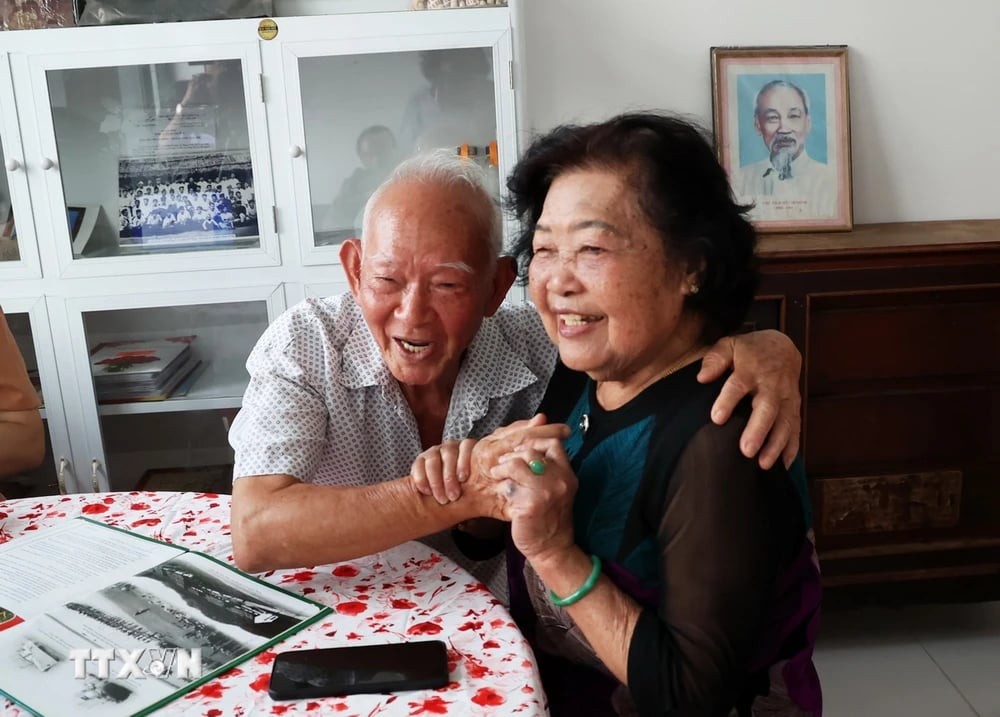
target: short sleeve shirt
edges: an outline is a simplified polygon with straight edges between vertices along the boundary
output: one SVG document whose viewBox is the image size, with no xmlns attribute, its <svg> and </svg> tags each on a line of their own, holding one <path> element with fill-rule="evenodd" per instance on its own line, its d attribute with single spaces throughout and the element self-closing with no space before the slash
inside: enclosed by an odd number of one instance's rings
<svg viewBox="0 0 1000 717">
<path fill-rule="evenodd" d="M 250 381 L 240 411 L 233 424 L 229 440 L 235 451 L 235 477 L 286 473 L 308 483 L 349 486 L 370 485 L 408 475 L 414 459 L 422 450 L 417 423 L 395 379 L 390 373 L 352 295 L 346 294 L 325 299 L 309 299 L 288 310 L 268 328 L 247 360 Z M 557 354 L 532 306 L 504 304 L 493 317 L 486 318 L 465 355 L 452 395 L 443 438 L 481 437 L 514 420 L 530 417 L 538 407 L 555 366 Z M 429 541 L 493 588 L 503 583 L 497 560 L 488 565 L 469 563 L 447 536 L 440 535 Z"/>
<path fill-rule="evenodd" d="M 29 379 L 23 358 L 12 335 L 2 310 L 0 310 L 0 411 L 10 411 L 31 410 L 39 407 L 39 399 Z"/>
</svg>

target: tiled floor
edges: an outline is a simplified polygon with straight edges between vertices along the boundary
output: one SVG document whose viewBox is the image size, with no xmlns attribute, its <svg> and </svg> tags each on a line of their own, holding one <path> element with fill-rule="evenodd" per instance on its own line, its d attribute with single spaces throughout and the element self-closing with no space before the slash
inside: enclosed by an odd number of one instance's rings
<svg viewBox="0 0 1000 717">
<path fill-rule="evenodd" d="M 1000 602 L 950 605 L 912 606 L 898 609 L 874 608 L 829 611 L 824 614 L 816 656 L 816 664 L 823 684 L 825 717 L 1000 717 Z"/>
</svg>

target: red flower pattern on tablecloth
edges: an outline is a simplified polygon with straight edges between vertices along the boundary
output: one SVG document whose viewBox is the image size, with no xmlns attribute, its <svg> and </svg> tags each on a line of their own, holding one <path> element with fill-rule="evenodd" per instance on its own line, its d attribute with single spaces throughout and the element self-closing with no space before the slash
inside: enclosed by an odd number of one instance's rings
<svg viewBox="0 0 1000 717">
<path fill-rule="evenodd" d="M 491 670 L 480 661 L 475 658 L 467 655 L 464 664 L 466 674 L 472 677 L 479 678 L 491 674 Z"/>
<path fill-rule="evenodd" d="M 448 714 L 448 703 L 439 696 L 435 696 L 419 702 L 409 702 L 411 708 L 410 715 L 433 714 Z"/>
<path fill-rule="evenodd" d="M 268 690 L 270 680 L 270 675 L 267 673 L 262 673 L 253 680 L 250 685 L 251 689 L 259 692 Z"/>
<path fill-rule="evenodd" d="M 266 650 L 258 654 L 253 660 L 258 663 L 269 664 L 275 659 L 277 652 L 272 650 Z"/>
<path fill-rule="evenodd" d="M 367 607 L 364 602 L 354 601 L 338 603 L 335 608 L 337 612 L 346 615 L 357 615 L 365 611 Z"/>
<path fill-rule="evenodd" d="M 452 563 L 415 541 L 364 559 L 310 569 L 269 571 L 259 578 L 332 606 L 333 613 L 168 705 L 164 712 L 195 717 L 242 717 L 249 714 L 342 714 L 346 717 L 389 717 L 405 715 L 547 715 L 546 705 L 531 652 L 506 612 L 482 585 Z M 275 654 L 289 650 L 440 638 L 448 644 L 449 685 L 437 691 L 410 692 L 399 695 L 367 695 L 278 703 L 266 695 Z M 228 496 L 200 493 L 134 493 L 74 495 L 7 501 L 0 512 L 0 542 L 81 515 L 206 553 L 232 564 Z M 26 714 L 0 699 L 0 713 L 16 717 Z"/>
<path fill-rule="evenodd" d="M 222 697 L 225 687 L 220 683 L 216 681 L 212 681 L 205 684 L 196 690 L 186 696 L 191 699 L 202 699 L 206 698 L 213 699 L 218 699 Z"/>
<path fill-rule="evenodd" d="M 505 701 L 504 697 L 491 688 L 485 687 L 478 690 L 475 695 L 471 698 L 473 702 L 482 706 L 497 706 L 502 705 Z"/>
<path fill-rule="evenodd" d="M 407 629 L 407 634 L 414 635 L 438 635 L 442 630 L 441 626 L 432 622 L 422 622 L 413 625 Z"/>
</svg>

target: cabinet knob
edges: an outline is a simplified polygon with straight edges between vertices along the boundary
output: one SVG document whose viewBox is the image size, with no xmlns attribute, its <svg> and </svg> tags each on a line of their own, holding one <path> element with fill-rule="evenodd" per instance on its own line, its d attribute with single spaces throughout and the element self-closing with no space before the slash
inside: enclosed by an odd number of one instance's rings
<svg viewBox="0 0 1000 717">
<path fill-rule="evenodd" d="M 55 162 L 49 158 L 43 157 L 41 161 L 40 160 L 40 165 L 43 170 L 47 170 L 51 169 L 55 166 Z"/>
<path fill-rule="evenodd" d="M 301 146 L 297 145 L 293 145 L 289 147 L 289 155 L 293 158 L 297 158 L 302 156 L 304 152 Z"/>
<path fill-rule="evenodd" d="M 18 171 L 22 166 L 20 162 L 15 158 L 11 157 L 6 160 L 5 165 L 7 171 L 12 172 Z"/>
</svg>

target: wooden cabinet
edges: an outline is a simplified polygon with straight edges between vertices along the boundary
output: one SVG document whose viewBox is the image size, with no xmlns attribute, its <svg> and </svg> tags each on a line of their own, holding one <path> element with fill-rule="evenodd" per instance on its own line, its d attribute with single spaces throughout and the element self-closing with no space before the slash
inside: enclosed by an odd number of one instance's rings
<svg viewBox="0 0 1000 717">
<path fill-rule="evenodd" d="M 1000 575 L 1000 220 L 867 225 L 845 234 L 766 236 L 761 239 L 762 281 L 753 319 L 757 326 L 780 325 L 803 353 L 803 447 L 814 505 L 816 536 L 827 586 L 881 582 Z"/>
</svg>

